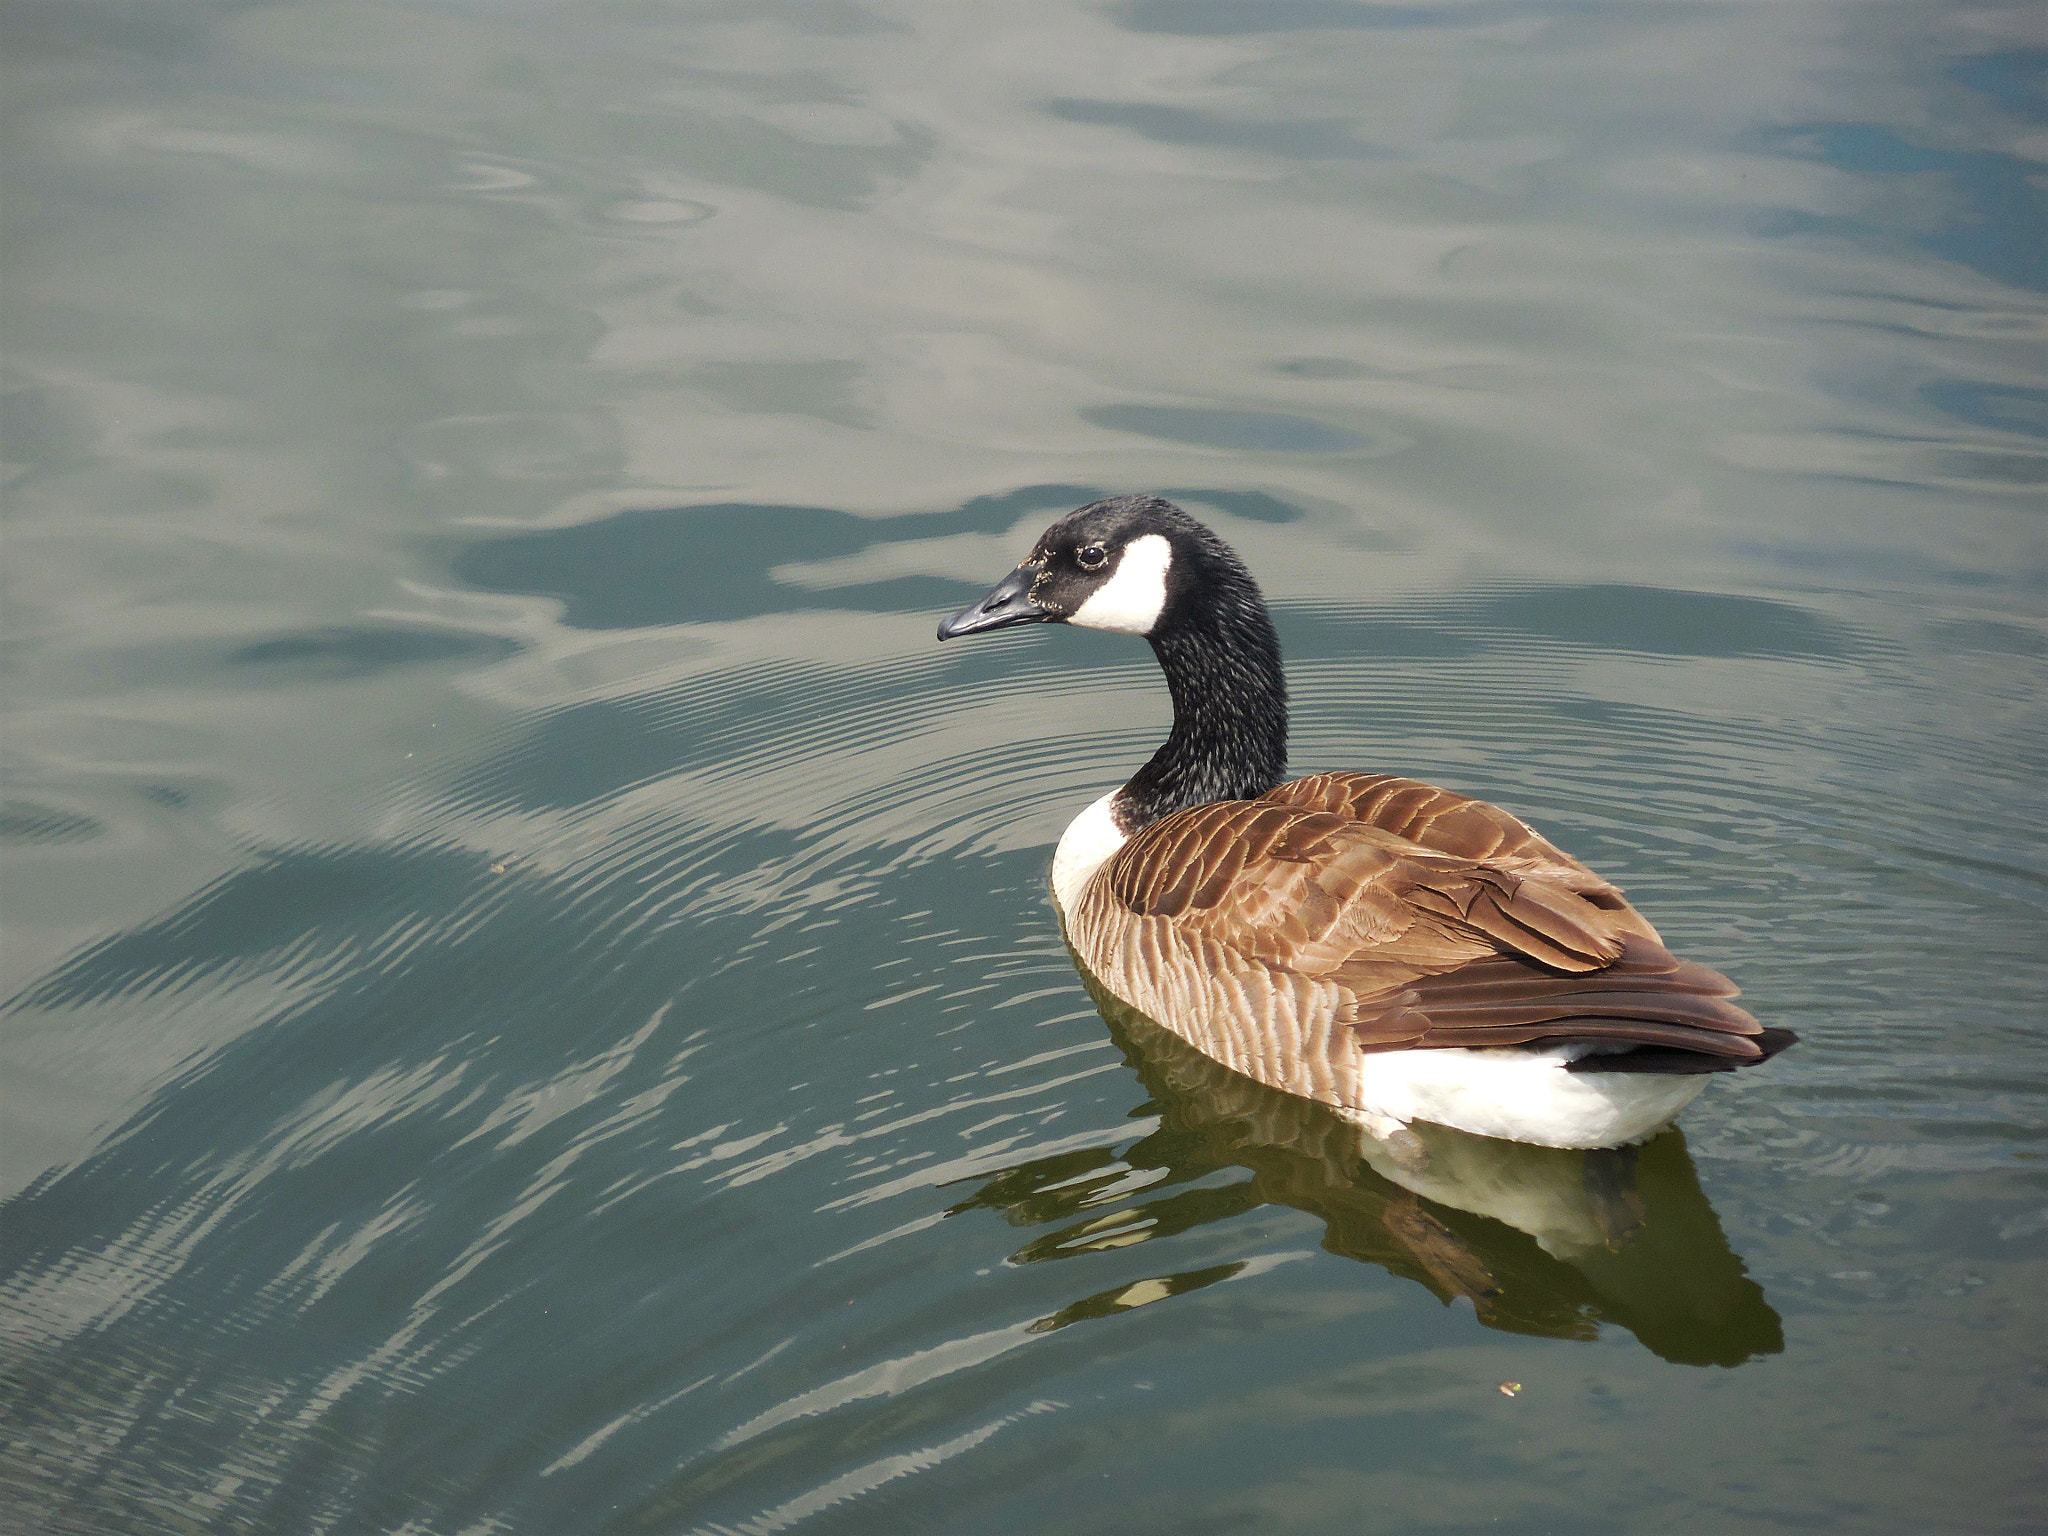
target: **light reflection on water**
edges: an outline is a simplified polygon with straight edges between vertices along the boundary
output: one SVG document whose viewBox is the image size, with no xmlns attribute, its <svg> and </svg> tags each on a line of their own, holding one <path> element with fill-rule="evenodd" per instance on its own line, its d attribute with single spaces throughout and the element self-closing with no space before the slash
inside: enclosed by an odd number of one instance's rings
<svg viewBox="0 0 2048 1536">
<path fill-rule="evenodd" d="M 2042 1241 L 2041 842 L 2041 109 L 2022 11 L 1928 6 L 1611 7 L 1144 1 L 1095 9 L 206 6 L 18 8 L 9 229 L 9 917 L 0 1500 L 25 1529 L 473 1531 L 1345 1529 L 1714 1527 L 2019 1528 L 2027 1519 Z M 1428 1169 L 1392 1165 L 1333 1117 L 1243 1083 L 1097 1009 L 1062 946 L 1042 883 L 1058 828 L 1144 755 L 1167 713 L 1149 658 L 1112 637 L 1049 633 L 942 652 L 930 630 L 1068 505 L 1118 489 L 1160 489 L 1218 524 L 1274 597 L 1296 699 L 1295 763 L 1412 772 L 1509 805 L 1625 886 L 1682 951 L 1729 971 L 1799 1050 L 1727 1082 L 1632 1159 L 1432 1139 Z"/>
</svg>

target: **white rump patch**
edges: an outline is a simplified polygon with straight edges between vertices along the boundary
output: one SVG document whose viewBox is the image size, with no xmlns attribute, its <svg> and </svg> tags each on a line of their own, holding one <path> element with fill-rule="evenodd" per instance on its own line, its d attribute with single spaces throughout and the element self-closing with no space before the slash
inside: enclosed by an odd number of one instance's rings
<svg viewBox="0 0 2048 1536">
<path fill-rule="evenodd" d="M 1484 1136 L 1537 1145 L 1570 1148 L 1606 1147 L 1638 1142 L 1663 1127 L 1704 1089 L 1712 1074 L 1572 1073 L 1565 1069 L 1578 1047 L 1551 1046 L 1540 1048 L 1451 1048 L 1386 1051 L 1364 1054 L 1356 1091 L 1362 1109 L 1403 1122 L 1423 1120 Z"/>
<path fill-rule="evenodd" d="M 1148 533 L 1131 542 L 1124 551 L 1113 575 L 1068 620 L 1075 625 L 1138 635 L 1149 635 L 1166 601 L 1166 576 L 1171 560 L 1171 545 L 1164 536 Z"/>
</svg>

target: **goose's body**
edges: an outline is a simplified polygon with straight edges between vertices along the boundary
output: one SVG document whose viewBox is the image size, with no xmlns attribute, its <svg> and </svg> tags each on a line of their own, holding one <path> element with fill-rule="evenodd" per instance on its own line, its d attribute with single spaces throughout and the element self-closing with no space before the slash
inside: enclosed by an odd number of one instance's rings
<svg viewBox="0 0 2048 1536">
<path fill-rule="evenodd" d="M 1667 1123 L 1702 1090 L 1707 1074 L 1763 1060 L 1792 1041 L 1731 1003 L 1736 987 L 1707 967 L 1678 960 L 1614 887 L 1499 808 L 1404 778 L 1335 772 L 1284 783 L 1286 710 L 1277 639 L 1256 585 L 1232 552 L 1189 515 L 1156 498 L 1128 497 L 1084 507 L 1053 524 L 1018 572 L 941 628 L 941 638 L 1032 621 L 1059 621 L 1146 635 L 1164 667 L 1176 708 L 1170 739 L 1125 786 L 1090 805 L 1065 831 L 1053 864 L 1054 893 L 1076 953 L 1104 987 L 1214 1059 L 1266 1085 L 1338 1106 L 1383 1136 L 1416 1119 L 1533 1144 L 1594 1148 L 1639 1140 Z"/>
</svg>

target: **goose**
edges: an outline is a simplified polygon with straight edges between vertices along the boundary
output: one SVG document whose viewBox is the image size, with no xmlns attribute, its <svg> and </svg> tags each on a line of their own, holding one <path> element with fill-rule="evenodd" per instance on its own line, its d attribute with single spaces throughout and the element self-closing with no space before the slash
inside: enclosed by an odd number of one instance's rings
<svg viewBox="0 0 2048 1536">
<path fill-rule="evenodd" d="M 1616 888 L 1501 808 L 1411 779 L 1343 770 L 1286 781 L 1287 697 L 1277 633 L 1256 582 L 1240 558 L 1198 519 L 1158 496 L 1128 495 L 1088 504 L 1057 519 L 999 585 L 939 625 L 940 641 L 1035 623 L 1065 623 L 1146 637 L 1167 679 L 1174 719 L 1167 740 L 1125 784 L 1086 807 L 1063 832 L 1052 861 L 1051 892 L 1070 945 L 1085 970 L 1113 995 L 1222 1065 L 1278 1090 L 1327 1103 L 1375 1136 L 1418 1146 L 1407 1127 L 1417 1120 L 1511 1141 L 1584 1149 L 1639 1143 L 1672 1121 L 1714 1073 L 1763 1062 L 1795 1040 L 1733 1004 L 1738 989 L 1716 970 L 1677 958 Z"/>
</svg>

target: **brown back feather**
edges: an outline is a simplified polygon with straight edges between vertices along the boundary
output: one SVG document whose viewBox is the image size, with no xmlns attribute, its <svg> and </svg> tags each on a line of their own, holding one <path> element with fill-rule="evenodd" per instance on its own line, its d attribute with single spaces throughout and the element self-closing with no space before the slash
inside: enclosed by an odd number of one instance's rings
<svg viewBox="0 0 2048 1536">
<path fill-rule="evenodd" d="M 1760 1059 L 1758 1022 L 1730 1001 L 1737 989 L 1716 971 L 1675 958 L 1617 889 L 1498 808 L 1410 780 L 1359 774 L 1324 774 L 1282 785 L 1257 801 L 1214 801 L 1165 818 L 1132 837 L 1097 878 L 1110 902 L 1134 918 L 1164 918 L 1220 958 L 1339 986 L 1339 1014 L 1366 1051 L 1562 1042 L 1632 1044 L 1735 1062 Z"/>
</svg>

